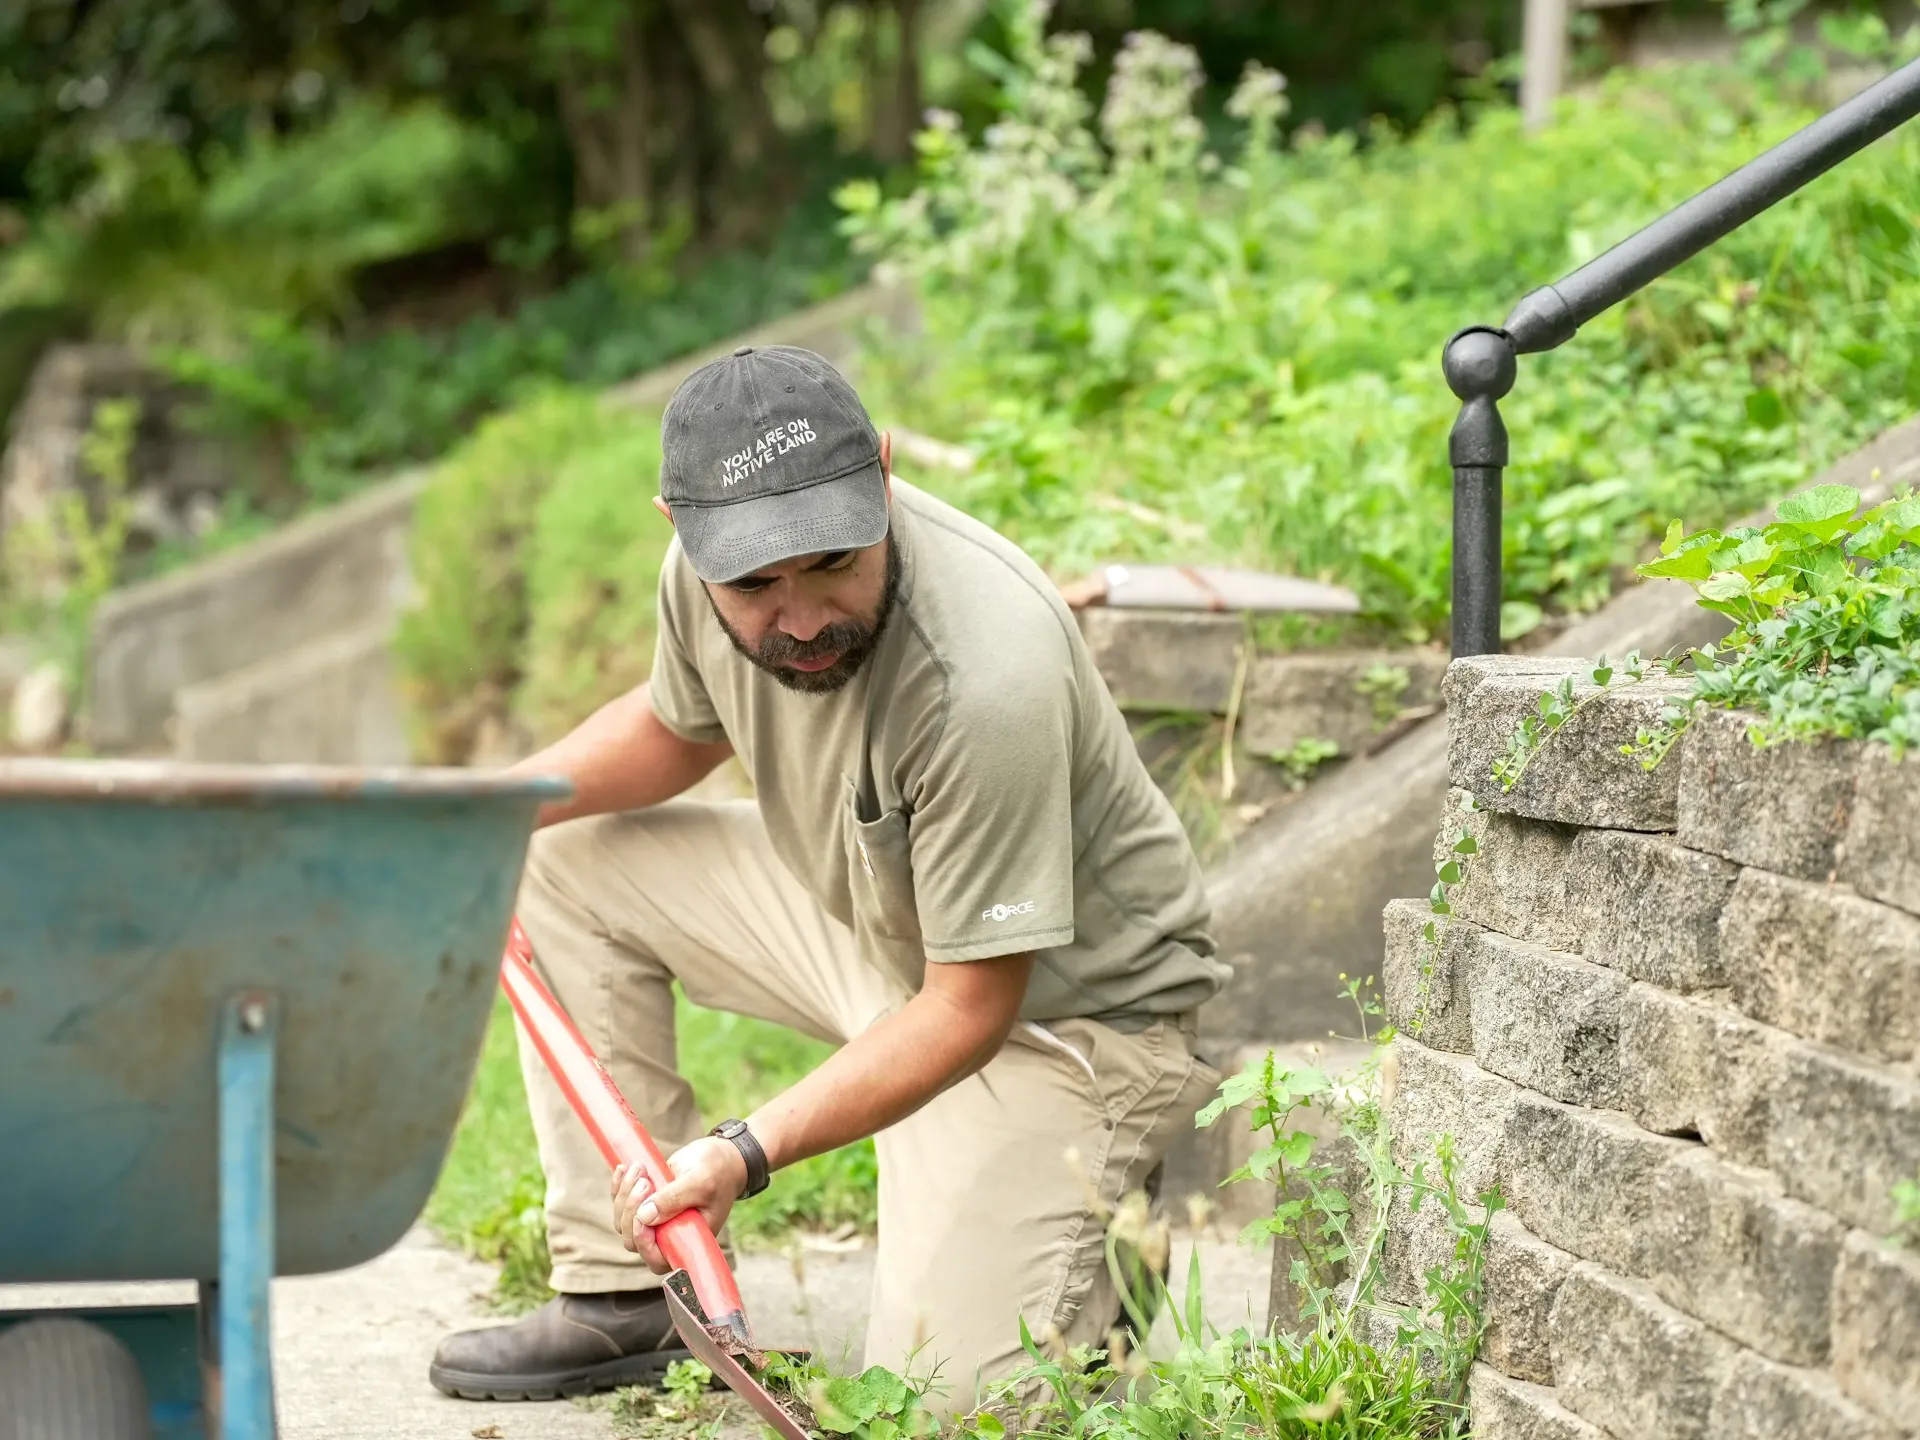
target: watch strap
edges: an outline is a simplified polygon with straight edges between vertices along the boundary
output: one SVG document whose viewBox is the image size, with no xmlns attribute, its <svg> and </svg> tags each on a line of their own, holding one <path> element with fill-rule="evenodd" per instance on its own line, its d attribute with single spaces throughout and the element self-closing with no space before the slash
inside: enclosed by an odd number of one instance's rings
<svg viewBox="0 0 1920 1440">
<path fill-rule="evenodd" d="M 764 1192 L 770 1184 L 770 1170 L 765 1152 L 744 1121 L 737 1119 L 728 1119 L 715 1126 L 710 1133 L 733 1144 L 745 1160 L 747 1172 L 747 1183 L 739 1198 L 750 1198 Z"/>
</svg>

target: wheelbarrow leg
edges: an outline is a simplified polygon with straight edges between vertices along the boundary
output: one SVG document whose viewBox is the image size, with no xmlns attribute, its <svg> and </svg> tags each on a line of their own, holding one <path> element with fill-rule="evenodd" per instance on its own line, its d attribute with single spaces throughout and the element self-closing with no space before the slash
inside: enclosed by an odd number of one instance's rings
<svg viewBox="0 0 1920 1440">
<path fill-rule="evenodd" d="M 219 1440 L 269 1440 L 276 1434 L 271 1353 L 270 1284 L 275 1268 L 273 1135 L 274 1053 L 278 1016 L 271 998 L 254 991 L 233 996 L 223 1009 L 218 1068 L 219 1118 L 220 1271 L 214 1295 L 213 1337 L 217 1349 Z"/>
</svg>

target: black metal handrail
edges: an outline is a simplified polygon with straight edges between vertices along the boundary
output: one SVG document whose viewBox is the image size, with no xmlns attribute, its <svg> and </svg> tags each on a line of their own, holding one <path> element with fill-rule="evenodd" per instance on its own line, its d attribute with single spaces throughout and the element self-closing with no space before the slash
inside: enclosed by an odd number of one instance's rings
<svg viewBox="0 0 1920 1440">
<path fill-rule="evenodd" d="M 1451 337 L 1443 354 L 1444 377 L 1463 406 L 1450 435 L 1453 493 L 1452 653 L 1456 657 L 1500 652 L 1502 485 L 1510 444 L 1497 404 L 1516 382 L 1518 356 L 1557 348 L 1573 337 L 1579 328 L 1884 135 L 1920 114 L 1920 60 L 1894 72 L 1558 282 L 1540 287 L 1520 300 L 1501 327 L 1472 325 Z"/>
</svg>

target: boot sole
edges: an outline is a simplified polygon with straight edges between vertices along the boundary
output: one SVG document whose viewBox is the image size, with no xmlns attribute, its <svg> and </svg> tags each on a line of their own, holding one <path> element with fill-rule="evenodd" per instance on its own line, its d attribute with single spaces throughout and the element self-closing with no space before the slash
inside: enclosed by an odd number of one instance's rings
<svg viewBox="0 0 1920 1440">
<path fill-rule="evenodd" d="M 455 1398 L 476 1401 L 548 1401 L 610 1391 L 630 1385 L 652 1386 L 674 1362 L 694 1358 L 684 1347 L 660 1350 L 566 1370 L 534 1374 L 490 1374 L 457 1370 L 434 1364 L 429 1368 L 429 1379 L 436 1389 Z"/>
</svg>

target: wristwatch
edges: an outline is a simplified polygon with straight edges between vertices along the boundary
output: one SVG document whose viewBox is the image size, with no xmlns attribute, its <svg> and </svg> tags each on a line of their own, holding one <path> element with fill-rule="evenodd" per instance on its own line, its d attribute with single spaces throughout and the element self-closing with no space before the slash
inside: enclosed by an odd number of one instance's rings
<svg viewBox="0 0 1920 1440">
<path fill-rule="evenodd" d="M 770 1174 L 767 1158 L 764 1151 L 743 1120 L 728 1119 L 715 1126 L 709 1134 L 730 1141 L 738 1150 L 745 1161 L 747 1172 L 747 1184 L 739 1198 L 743 1199 L 755 1196 L 767 1189 L 770 1183 Z"/>
</svg>

